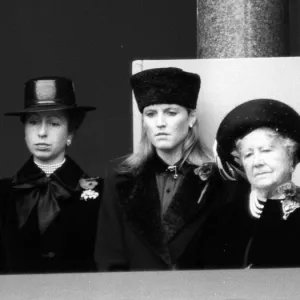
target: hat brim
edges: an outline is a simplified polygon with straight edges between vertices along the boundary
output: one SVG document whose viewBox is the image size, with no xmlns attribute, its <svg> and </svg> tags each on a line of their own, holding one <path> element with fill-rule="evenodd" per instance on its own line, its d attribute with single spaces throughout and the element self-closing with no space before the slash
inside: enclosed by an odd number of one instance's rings
<svg viewBox="0 0 300 300">
<path fill-rule="evenodd" d="M 45 105 L 43 106 L 39 105 L 39 106 L 28 108 L 20 111 L 10 112 L 4 113 L 5 116 L 21 116 L 30 113 L 35 113 L 49 111 L 59 111 L 63 110 L 74 111 L 82 111 L 86 112 L 94 110 L 96 110 L 96 107 L 90 106 L 77 106 L 69 107 L 71 106 L 53 105 Z"/>
<path fill-rule="evenodd" d="M 231 154 L 235 147 L 235 141 L 240 138 L 242 138 L 254 130 L 259 128 L 266 127 L 273 129 L 284 136 L 288 137 L 300 144 L 300 134 L 299 130 L 300 126 L 300 116 L 293 108 L 286 104 L 277 100 L 269 99 L 255 99 L 243 103 L 236 107 L 225 116 L 220 125 L 217 132 L 216 138 L 218 145 L 217 150 L 220 156 L 222 156 L 227 162 L 233 162 L 233 157 Z M 296 154 L 300 159 L 300 148 Z"/>
</svg>

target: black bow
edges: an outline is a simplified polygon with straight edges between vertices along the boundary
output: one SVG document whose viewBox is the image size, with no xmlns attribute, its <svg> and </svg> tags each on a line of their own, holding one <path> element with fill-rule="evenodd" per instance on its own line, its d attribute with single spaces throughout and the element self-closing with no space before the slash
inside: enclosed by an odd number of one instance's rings
<svg viewBox="0 0 300 300">
<path fill-rule="evenodd" d="M 48 178 L 43 172 L 41 172 L 25 181 L 13 184 L 13 191 L 15 195 L 16 205 L 19 223 L 19 228 L 23 227 L 27 221 L 29 216 L 36 205 L 37 205 L 37 212 L 40 232 L 43 233 L 51 223 L 60 213 L 60 207 L 58 203 L 62 200 L 64 200 L 70 197 L 70 192 L 54 173 Z"/>
</svg>

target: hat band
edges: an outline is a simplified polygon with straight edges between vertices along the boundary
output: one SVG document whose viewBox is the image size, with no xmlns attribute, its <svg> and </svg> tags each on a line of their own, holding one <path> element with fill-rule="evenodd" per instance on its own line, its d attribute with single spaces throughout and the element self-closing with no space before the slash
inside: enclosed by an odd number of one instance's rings
<svg viewBox="0 0 300 300">
<path fill-rule="evenodd" d="M 30 108 L 42 106 L 57 106 L 74 107 L 76 106 L 74 102 L 74 99 L 63 99 L 58 98 L 54 99 L 32 99 L 28 101 L 26 101 L 24 109 Z"/>
<path fill-rule="evenodd" d="M 58 103 L 52 100 L 44 100 L 42 101 L 38 101 L 34 104 L 37 105 L 43 104 L 41 105 L 48 104 L 54 104 Z"/>
</svg>

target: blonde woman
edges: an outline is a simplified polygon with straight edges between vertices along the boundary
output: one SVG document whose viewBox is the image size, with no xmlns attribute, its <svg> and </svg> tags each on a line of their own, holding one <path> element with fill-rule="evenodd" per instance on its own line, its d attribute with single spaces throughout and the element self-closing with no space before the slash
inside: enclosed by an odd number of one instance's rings
<svg viewBox="0 0 300 300">
<path fill-rule="evenodd" d="M 142 115 L 143 125 L 143 132 L 139 151 L 131 155 L 117 167 L 116 171 L 109 172 L 104 189 L 103 204 L 100 210 L 95 257 L 99 271 L 130 270 L 156 270 L 189 269 L 203 268 L 205 259 L 200 253 L 201 236 L 211 212 L 226 198 L 226 192 L 219 177 L 214 172 L 214 163 L 207 163 L 208 158 L 201 146 L 197 131 L 197 120 L 195 112 L 200 86 L 200 78 L 197 74 L 186 72 L 177 68 L 158 68 L 143 71 L 132 76 L 131 83 L 139 109 Z"/>
</svg>

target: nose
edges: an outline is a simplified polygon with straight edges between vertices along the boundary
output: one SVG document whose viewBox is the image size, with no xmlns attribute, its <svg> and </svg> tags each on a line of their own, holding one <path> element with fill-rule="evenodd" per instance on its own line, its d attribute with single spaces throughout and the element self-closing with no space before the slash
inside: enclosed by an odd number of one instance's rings
<svg viewBox="0 0 300 300">
<path fill-rule="evenodd" d="M 47 126 L 46 122 L 41 122 L 39 127 L 38 129 L 38 133 L 39 137 L 43 137 L 47 136 L 48 129 Z"/>
<path fill-rule="evenodd" d="M 156 119 L 156 123 L 157 127 L 160 127 L 158 128 L 166 126 L 166 120 L 164 115 L 162 114 L 158 114 Z"/>
<path fill-rule="evenodd" d="M 256 167 L 262 166 L 264 163 L 264 161 L 262 157 L 259 153 L 255 153 L 257 154 L 254 154 L 253 159 L 253 165 Z"/>
</svg>

